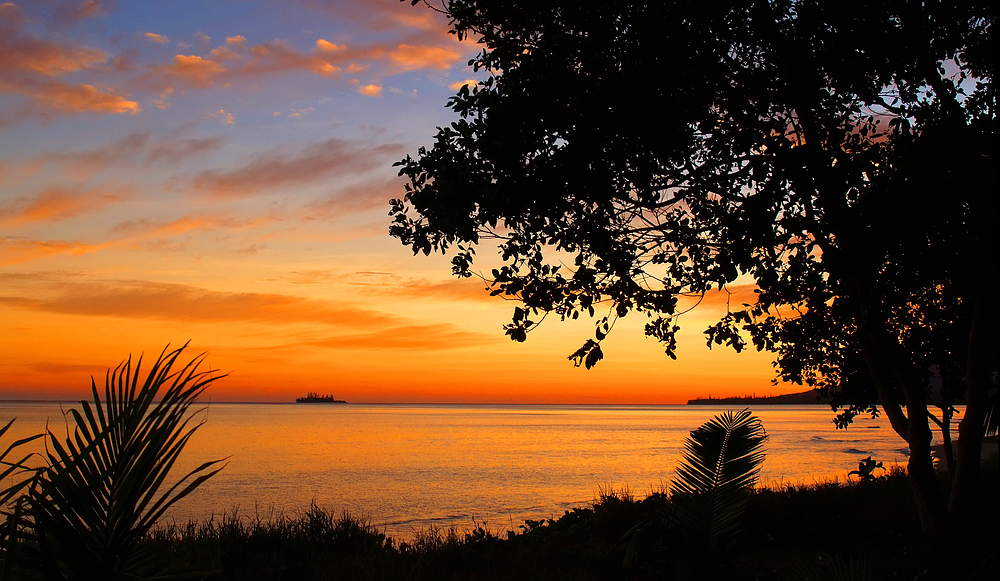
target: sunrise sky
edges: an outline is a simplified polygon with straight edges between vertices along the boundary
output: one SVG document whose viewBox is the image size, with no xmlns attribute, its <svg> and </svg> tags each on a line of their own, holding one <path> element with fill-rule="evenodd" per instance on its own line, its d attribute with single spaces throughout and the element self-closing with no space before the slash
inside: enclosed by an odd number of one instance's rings
<svg viewBox="0 0 1000 581">
<path fill-rule="evenodd" d="M 74 399 L 88 395 L 89 380 L 131 353 L 155 356 L 164 345 L 191 342 L 191 354 L 208 350 L 210 366 L 231 373 L 207 393 L 213 401 L 288 401 L 311 390 L 359 402 L 678 403 L 699 395 L 772 394 L 802 390 L 797 386 L 771 387 L 772 369 L 768 356 L 705 347 L 701 331 L 725 303 L 718 295 L 684 318 L 678 362 L 665 357 L 658 343 L 642 336 L 643 314 L 624 318 L 603 345 L 606 359 L 592 371 L 574 368 L 566 357 L 592 335 L 592 322 L 548 322 L 523 344 L 511 343 L 501 332 L 513 305 L 486 293 L 482 281 L 451 279 L 448 258 L 416 256 L 387 235 L 389 198 L 402 196 L 402 184 L 391 164 L 431 141 L 436 127 L 454 119 L 446 99 L 474 74 L 465 64 L 479 49 L 448 34 L 446 18 L 425 7 L 395 0 L 171 1 L 21 0 L 0 7 L 0 399 Z M 494 251 L 480 247 L 479 255 L 488 261 Z"/>
</svg>

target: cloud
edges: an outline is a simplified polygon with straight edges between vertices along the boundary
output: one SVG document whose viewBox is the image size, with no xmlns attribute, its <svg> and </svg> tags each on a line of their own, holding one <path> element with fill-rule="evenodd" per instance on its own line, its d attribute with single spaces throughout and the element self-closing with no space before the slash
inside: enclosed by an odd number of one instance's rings
<svg viewBox="0 0 1000 581">
<path fill-rule="evenodd" d="M 320 220 L 332 220 L 346 215 L 364 212 L 378 208 L 385 208 L 388 200 L 402 195 L 405 180 L 399 177 L 373 182 L 367 182 L 339 189 L 336 193 L 324 199 L 309 203 L 304 208 L 307 216 L 303 219 L 307 221 Z"/>
<path fill-rule="evenodd" d="M 172 141 L 165 141 L 157 144 L 150 149 L 146 158 L 147 162 L 152 163 L 163 161 L 169 163 L 174 164 L 191 157 L 216 151 L 222 146 L 222 139 L 218 136 L 199 139 L 190 138 Z"/>
<path fill-rule="evenodd" d="M 110 58 L 108 54 L 100 50 L 83 46 L 75 46 L 59 44 L 45 39 L 21 34 L 16 31 L 10 31 L 7 35 L 0 33 L 0 74 L 9 75 L 19 73 L 28 73 L 52 77 L 87 69 L 104 63 Z"/>
<path fill-rule="evenodd" d="M 450 90 L 457 91 L 464 86 L 469 86 L 470 90 L 478 86 L 478 81 L 474 79 L 468 79 L 458 82 L 452 83 L 448 86 Z"/>
<path fill-rule="evenodd" d="M 755 304 L 757 297 L 755 291 L 758 287 L 754 284 L 729 284 L 726 290 L 713 290 L 708 292 L 703 296 L 693 294 L 679 296 L 677 310 L 682 313 L 691 309 L 690 316 L 703 317 L 718 317 L 725 313 L 728 306 L 733 310 L 744 309 L 743 304 Z"/>
<path fill-rule="evenodd" d="M 110 205 L 124 201 L 131 196 L 131 190 L 123 189 L 115 191 L 107 191 L 96 189 L 78 191 L 52 186 L 31 198 L 20 198 L 13 203 L 0 207 L 0 224 L 11 227 L 40 222 L 58 222 L 84 214 L 98 211 Z"/>
<path fill-rule="evenodd" d="M 502 299 L 490 295 L 488 285 L 480 279 L 455 279 L 444 281 L 430 281 L 425 279 L 401 278 L 391 273 L 356 273 L 347 283 L 361 293 L 371 296 L 405 297 L 411 299 L 455 300 L 496 303 Z"/>
<path fill-rule="evenodd" d="M 430 42 L 425 39 L 416 37 L 402 43 L 376 43 L 358 46 L 334 43 L 322 38 L 316 40 L 311 50 L 301 51 L 286 41 L 280 40 L 250 46 L 244 37 L 228 37 L 227 43 L 210 50 L 208 56 L 190 55 L 177 55 L 169 66 L 152 67 L 153 74 L 146 76 L 146 84 L 163 83 L 165 74 L 169 85 L 181 83 L 198 88 L 205 88 L 219 84 L 232 83 L 240 79 L 261 77 L 296 71 L 304 71 L 330 78 L 337 78 L 346 68 L 352 75 L 381 63 L 386 74 L 397 74 L 417 70 L 437 70 L 450 68 L 461 60 L 462 53 L 448 45 L 442 45 L 440 39 Z M 373 97 L 377 92 L 376 85 L 368 85 L 366 94 Z M 445 39 L 449 44 L 455 41 Z"/>
<path fill-rule="evenodd" d="M 73 25 L 88 19 L 102 17 L 108 13 L 107 2 L 99 2 L 95 0 L 85 0 L 83 1 L 67 1 L 57 2 L 49 15 L 50 20 L 64 26 Z"/>
<path fill-rule="evenodd" d="M 101 243 L 93 244 L 76 241 L 56 240 L 37 240 L 13 236 L 0 237 L 0 265 L 19 264 L 59 254 L 81 255 L 118 247 L 176 251 L 185 247 L 186 242 L 177 242 L 178 237 L 189 232 L 221 231 L 247 231 L 274 223 L 278 218 L 272 215 L 267 215 L 244 219 L 222 216 L 210 216 L 187 215 L 170 221 L 155 221 L 144 218 L 120 223 L 109 230 L 114 237 Z M 19 200 L 7 208 L 3 208 L 5 215 L 0 215 L 0 224 L 27 224 L 44 221 L 57 221 L 88 212 L 93 212 L 131 196 L 132 190 L 123 190 L 121 199 L 100 198 L 96 194 L 87 199 L 71 199 L 57 191 L 54 195 L 44 195 L 28 200 Z"/>
<path fill-rule="evenodd" d="M 500 335 L 493 336 L 461 330 L 450 324 L 438 324 L 434 325 L 410 325 L 393 327 L 379 330 L 374 332 L 336 336 L 305 343 L 308 345 L 326 348 L 363 350 L 382 349 L 416 349 L 422 351 L 440 349 L 452 349 L 500 342 Z"/>
<path fill-rule="evenodd" d="M 402 144 L 391 143 L 374 146 L 362 146 L 342 139 L 333 139 L 312 145 L 292 157 L 278 151 L 261 156 L 244 166 L 231 171 L 212 170 L 204 172 L 194 179 L 193 184 L 195 189 L 217 198 L 239 198 L 285 186 L 307 184 L 338 176 L 359 174 L 384 165 L 388 160 L 401 156 L 405 148 Z"/>
<path fill-rule="evenodd" d="M 102 50 L 82 45 L 56 41 L 22 30 L 25 22 L 16 6 L 10 3 L 0 4 L 0 93 L 19 94 L 27 97 L 32 101 L 28 109 L 20 111 L 20 115 L 48 117 L 77 113 L 134 114 L 141 110 L 138 103 L 112 89 L 93 83 L 76 84 L 60 80 L 56 77 L 83 71 L 107 71 L 110 55 Z M 101 4 L 94 2 L 75 3 L 72 7 L 65 3 L 55 2 L 51 23 L 72 24 L 82 19 L 102 14 L 104 10 Z M 122 70 L 121 59 L 115 58 L 113 69 Z"/>
<path fill-rule="evenodd" d="M 48 283 L 26 281 L 21 291 L 32 290 L 31 294 L 8 292 L 0 296 L 0 305 L 63 315 L 116 317 L 132 319 L 200 323 L 258 323 L 280 325 L 299 323 L 317 324 L 336 330 L 338 334 L 301 343 L 312 346 L 360 349 L 458 348 L 473 344 L 498 341 L 496 337 L 463 331 L 450 324 L 419 324 L 399 316 L 356 306 L 283 294 L 243 293 L 215 291 L 187 285 L 138 281 L 81 282 L 63 279 Z"/>
<path fill-rule="evenodd" d="M 85 180 L 95 173 L 117 165 L 167 163 L 176 163 L 188 158 L 218 150 L 224 141 L 219 137 L 212 137 L 197 139 L 175 139 L 167 138 L 153 143 L 148 133 L 133 133 L 110 143 L 95 148 L 72 151 L 54 152 L 46 153 L 17 162 L 23 173 L 27 167 L 35 172 L 49 164 L 57 166 L 60 174 L 71 174 L 78 179 Z"/>
<path fill-rule="evenodd" d="M 456 50 L 437 46 L 416 46 L 405 44 L 401 44 L 388 54 L 390 61 L 403 71 L 408 71 L 426 69 L 448 69 L 461 58 L 461 54 Z"/>
<path fill-rule="evenodd" d="M 345 49 L 347 45 L 338 45 L 334 43 L 329 42 L 323 39 L 318 39 L 316 42 L 316 49 L 321 53 L 330 53 L 340 51 Z"/>
<path fill-rule="evenodd" d="M 172 64 L 164 68 L 163 72 L 185 80 L 198 87 L 206 87 L 211 85 L 213 78 L 225 72 L 227 68 L 217 62 L 194 55 L 175 55 Z"/>
<path fill-rule="evenodd" d="M 222 124 L 227 125 L 233 125 L 235 121 L 233 115 L 224 109 L 220 109 L 216 111 L 205 115 L 205 119 L 212 119 L 219 120 Z"/>
<path fill-rule="evenodd" d="M 171 87 L 167 87 L 162 90 L 157 98 L 153 100 L 154 105 L 158 108 L 162 110 L 166 109 L 171 105 L 167 100 L 169 96 L 173 93 L 174 89 Z"/>
<path fill-rule="evenodd" d="M 169 42 L 169 38 L 166 36 L 151 32 L 146 32 L 144 36 L 149 40 L 155 43 L 164 44 Z"/>
<path fill-rule="evenodd" d="M 94 173 L 101 171 L 115 164 L 122 164 L 133 163 L 141 157 L 149 141 L 149 133 L 134 133 L 102 146 L 90 149 L 74 151 L 49 153 L 37 156 L 29 161 L 28 165 L 38 165 L 51 164 L 59 166 L 61 173 L 72 173 L 79 179 L 84 180 L 88 178 Z"/>
<path fill-rule="evenodd" d="M 165 237 L 173 237 L 192 231 L 201 231 L 222 229 L 231 230 L 246 230 L 262 226 L 273 222 L 275 218 L 266 216 L 242 220 L 228 217 L 187 215 L 168 222 L 156 221 L 145 219 L 135 220 L 122 223 L 114 227 L 113 232 L 127 234 L 126 238 L 120 239 L 121 242 L 132 242 Z"/>
<path fill-rule="evenodd" d="M 370 97 L 381 97 L 382 89 L 382 85 L 372 84 L 360 86 L 357 89 L 360 94 Z"/>
<path fill-rule="evenodd" d="M 187 285 L 138 281 L 113 281 L 106 283 L 64 282 L 51 290 L 52 296 L 44 298 L 10 296 L 0 297 L 0 302 L 38 311 L 74 315 L 107 316 L 175 321 L 189 321 L 211 323 L 236 321 L 277 323 L 312 322 L 345 327 L 359 327 L 381 325 L 397 325 L 401 322 L 397 317 L 366 309 L 340 306 L 316 300 L 281 294 L 241 293 L 215 291 Z"/>
<path fill-rule="evenodd" d="M 0 265 L 4 266 L 22 263 L 60 254 L 80 255 L 95 252 L 103 249 L 106 245 L 91 245 L 82 243 L 59 240 L 34 240 L 18 237 L 0 237 Z"/>
<path fill-rule="evenodd" d="M 11 82 L 0 81 L 0 92 L 17 93 L 30 97 L 33 102 L 33 113 L 46 117 L 61 114 L 78 113 L 119 114 L 136 114 L 142 110 L 138 103 L 108 90 L 103 90 L 89 84 L 75 85 L 57 81 L 41 81 L 30 79 Z"/>
<path fill-rule="evenodd" d="M 424 6 L 414 7 L 408 2 L 387 2 L 380 0 L 352 0 L 345 2 L 332 2 L 328 0 L 296 0 L 297 3 L 322 13 L 327 14 L 338 20 L 348 19 L 362 22 L 364 27 L 375 31 L 394 30 L 409 28 L 424 31 L 431 31 L 444 35 L 447 28 L 447 21 L 445 16 Z"/>
</svg>

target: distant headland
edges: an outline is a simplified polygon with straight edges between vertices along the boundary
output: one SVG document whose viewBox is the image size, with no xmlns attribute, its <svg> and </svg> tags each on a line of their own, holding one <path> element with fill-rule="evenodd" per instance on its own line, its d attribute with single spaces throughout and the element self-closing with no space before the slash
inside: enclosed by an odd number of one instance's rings
<svg viewBox="0 0 1000 581">
<path fill-rule="evenodd" d="M 772 396 L 757 397 L 756 395 L 747 395 L 740 397 L 733 397 L 715 398 L 711 397 L 688 400 L 687 405 L 730 405 L 737 404 L 746 405 L 750 404 L 759 405 L 790 405 L 813 404 L 827 404 L 831 400 L 820 396 L 818 391 L 810 390 L 805 392 Z"/>
<path fill-rule="evenodd" d="M 314 392 L 308 392 L 306 396 L 297 398 L 295 403 L 324 403 L 341 404 L 348 403 L 344 400 L 335 399 L 333 395 L 324 395 L 322 396 Z"/>
</svg>

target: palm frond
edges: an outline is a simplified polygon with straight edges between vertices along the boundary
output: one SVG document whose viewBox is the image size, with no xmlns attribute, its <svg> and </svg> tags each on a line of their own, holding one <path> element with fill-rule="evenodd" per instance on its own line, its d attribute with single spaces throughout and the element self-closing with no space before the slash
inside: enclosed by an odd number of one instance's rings
<svg viewBox="0 0 1000 581">
<path fill-rule="evenodd" d="M 16 559 L 21 540 L 19 534 L 25 522 L 22 512 L 24 498 L 22 494 L 39 472 L 28 465 L 28 460 L 36 454 L 30 453 L 20 457 L 8 458 L 19 448 L 25 444 L 43 436 L 42 433 L 19 439 L 9 444 L 0 454 L 0 482 L 11 482 L 0 490 L 0 510 L 5 518 L 0 528 L 0 580 L 6 581 L 11 578 L 13 564 Z M 16 419 L 11 419 L 0 430 L 0 442 L 1 442 Z"/>
<path fill-rule="evenodd" d="M 704 538 L 710 547 L 723 547 L 733 540 L 739 529 L 740 520 L 744 511 L 747 493 L 756 483 L 765 455 L 763 448 L 767 435 L 759 419 L 752 415 L 747 408 L 735 413 L 731 410 L 719 415 L 692 432 L 686 441 L 682 461 L 677 470 L 677 476 L 671 484 L 671 495 L 677 501 L 678 515 L 682 525 L 697 537 Z"/>
<path fill-rule="evenodd" d="M 36 439 L 41 438 L 44 434 L 37 434 L 20 439 L 9 444 L 0 455 L 0 482 L 5 482 L 12 478 L 12 483 L 0 490 L 0 507 L 4 506 L 21 492 L 36 473 L 26 465 L 29 458 L 36 454 L 30 452 L 19 459 L 8 459 L 8 456 L 21 446 Z M 16 418 L 8 421 L 0 430 L 0 440 L 1 442 Z"/>
<path fill-rule="evenodd" d="M 142 551 L 136 551 L 141 539 L 167 509 L 221 470 L 221 460 L 208 461 L 193 469 L 165 491 L 160 490 L 186 443 L 203 422 L 194 420 L 200 410 L 190 409 L 205 388 L 220 377 L 211 370 L 199 370 L 205 355 L 199 355 L 175 372 L 174 368 L 186 345 L 172 351 L 165 348 L 140 384 L 142 356 L 133 367 L 131 357 L 106 374 L 103 400 L 93 379 L 91 383 L 93 402 L 80 401 L 80 409 L 71 409 L 67 414 L 74 428 L 62 442 L 49 430 L 48 467 L 30 495 L 40 540 L 55 557 L 64 573 L 71 578 L 113 578 L 137 567 L 145 560 Z"/>
</svg>

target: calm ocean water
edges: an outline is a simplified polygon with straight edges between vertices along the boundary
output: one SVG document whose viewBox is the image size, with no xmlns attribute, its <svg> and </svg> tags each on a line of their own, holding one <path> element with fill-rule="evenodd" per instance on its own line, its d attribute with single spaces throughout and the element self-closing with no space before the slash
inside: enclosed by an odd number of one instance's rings
<svg viewBox="0 0 1000 581">
<path fill-rule="evenodd" d="M 178 521 L 201 520 L 237 508 L 248 515 L 297 514 L 314 502 L 327 509 L 361 515 L 399 539 L 431 526 L 469 528 L 485 521 L 494 530 L 516 528 L 527 518 L 555 518 L 568 509 L 589 504 L 602 488 L 629 488 L 639 496 L 667 485 L 681 456 L 682 445 L 689 432 L 727 408 L 711 406 L 398 405 L 212 404 L 205 413 L 206 422 L 188 445 L 175 470 L 190 469 L 208 459 L 230 457 L 225 470 L 174 507 L 168 517 Z M 870 455 L 889 464 L 907 460 L 906 444 L 891 429 L 885 419 L 858 419 L 848 431 L 835 429 L 828 406 L 752 406 L 769 434 L 762 474 L 764 484 L 813 483 L 834 478 L 844 480 L 860 459 Z M 18 417 L 8 438 L 43 431 L 47 421 L 55 434 L 66 434 L 59 404 L 0 402 L 0 420 Z"/>
</svg>

